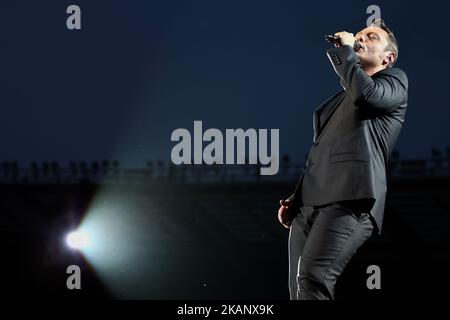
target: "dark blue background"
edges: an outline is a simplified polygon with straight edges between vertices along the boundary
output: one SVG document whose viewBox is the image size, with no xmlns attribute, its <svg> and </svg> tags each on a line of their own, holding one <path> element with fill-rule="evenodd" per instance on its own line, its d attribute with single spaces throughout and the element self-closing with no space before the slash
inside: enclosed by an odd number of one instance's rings
<svg viewBox="0 0 450 320">
<path fill-rule="evenodd" d="M 397 146 L 403 158 L 424 158 L 429 156 L 431 147 L 443 148 L 449 146 L 450 132 L 447 125 L 450 114 L 447 100 L 449 67 L 447 60 L 450 44 L 446 25 L 448 11 L 442 2 L 379 1 L 375 2 L 333 1 L 227 1 L 9 1 L 0 5 L 1 50 L 0 102 L 1 106 L 0 149 L 2 159 L 22 162 L 118 159 L 128 166 L 143 166 L 146 160 L 169 160 L 171 147 L 170 134 L 174 129 L 183 127 L 193 131 L 193 120 L 203 120 L 204 128 L 280 128 L 280 154 L 290 154 L 295 161 L 301 162 L 312 140 L 312 111 L 318 104 L 341 88 L 325 52 L 329 46 L 324 40 L 325 34 L 344 30 L 355 33 L 364 27 L 367 19 L 366 8 L 372 4 L 380 5 L 382 17 L 395 33 L 400 44 L 399 66 L 408 74 L 410 85 L 407 119 Z M 80 5 L 82 12 L 82 31 L 69 31 L 66 27 L 66 7 L 71 4 Z"/>
</svg>

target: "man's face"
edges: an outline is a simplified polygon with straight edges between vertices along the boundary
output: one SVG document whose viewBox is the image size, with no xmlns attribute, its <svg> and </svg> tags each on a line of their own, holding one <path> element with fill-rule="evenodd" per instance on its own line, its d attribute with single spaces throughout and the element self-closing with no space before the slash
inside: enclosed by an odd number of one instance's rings
<svg viewBox="0 0 450 320">
<path fill-rule="evenodd" d="M 360 62 L 363 67 L 376 67 L 380 66 L 385 65 L 389 62 L 390 51 L 384 51 L 388 45 L 388 33 L 382 29 L 378 27 L 367 27 L 356 34 L 355 37 L 363 47 L 356 52 L 360 59 Z"/>
</svg>

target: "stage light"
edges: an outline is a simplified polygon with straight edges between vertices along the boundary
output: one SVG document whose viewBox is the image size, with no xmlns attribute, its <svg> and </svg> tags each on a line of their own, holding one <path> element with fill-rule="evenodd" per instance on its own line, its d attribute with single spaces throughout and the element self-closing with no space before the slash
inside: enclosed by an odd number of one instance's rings
<svg viewBox="0 0 450 320">
<path fill-rule="evenodd" d="M 66 240 L 67 245 L 71 248 L 74 249 L 82 249 L 88 246 L 90 242 L 89 236 L 84 232 L 79 230 L 78 230 L 71 232 L 67 235 Z"/>
</svg>

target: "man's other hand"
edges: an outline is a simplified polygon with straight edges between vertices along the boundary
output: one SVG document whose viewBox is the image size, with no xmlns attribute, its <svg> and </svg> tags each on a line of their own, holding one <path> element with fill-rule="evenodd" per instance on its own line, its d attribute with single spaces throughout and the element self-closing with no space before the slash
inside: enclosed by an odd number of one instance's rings
<svg viewBox="0 0 450 320">
<path fill-rule="evenodd" d="M 289 218 L 289 208 L 291 204 L 291 201 L 289 200 L 280 200 L 280 207 L 278 211 L 278 219 L 281 224 L 286 228 L 289 229 L 291 225 L 291 222 Z"/>
</svg>

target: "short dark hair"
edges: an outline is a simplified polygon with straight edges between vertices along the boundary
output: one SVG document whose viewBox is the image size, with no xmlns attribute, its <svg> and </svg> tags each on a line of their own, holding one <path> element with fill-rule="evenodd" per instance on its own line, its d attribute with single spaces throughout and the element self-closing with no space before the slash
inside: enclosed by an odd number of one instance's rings
<svg viewBox="0 0 450 320">
<path fill-rule="evenodd" d="M 390 62 L 387 66 L 387 68 L 392 68 L 395 63 L 398 59 L 398 44 L 395 36 L 391 29 L 385 24 L 384 20 L 380 19 L 375 19 L 372 23 L 371 27 L 372 26 L 378 27 L 385 31 L 388 35 L 388 44 L 386 48 L 384 49 L 387 51 L 393 51 L 395 54 L 395 60 Z"/>
</svg>

